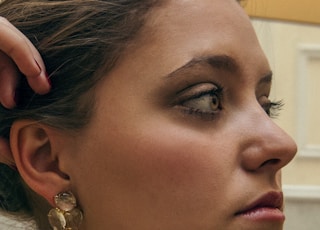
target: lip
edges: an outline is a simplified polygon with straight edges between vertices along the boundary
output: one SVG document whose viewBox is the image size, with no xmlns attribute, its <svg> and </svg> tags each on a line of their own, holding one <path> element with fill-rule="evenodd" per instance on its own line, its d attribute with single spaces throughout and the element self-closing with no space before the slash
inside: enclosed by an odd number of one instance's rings
<svg viewBox="0 0 320 230">
<path fill-rule="evenodd" d="M 283 212 L 283 193 L 281 192 L 268 192 L 262 196 L 239 211 L 235 213 L 236 216 L 245 218 L 246 219 L 253 221 L 273 221 L 284 222 L 285 218 L 285 216 Z"/>
</svg>

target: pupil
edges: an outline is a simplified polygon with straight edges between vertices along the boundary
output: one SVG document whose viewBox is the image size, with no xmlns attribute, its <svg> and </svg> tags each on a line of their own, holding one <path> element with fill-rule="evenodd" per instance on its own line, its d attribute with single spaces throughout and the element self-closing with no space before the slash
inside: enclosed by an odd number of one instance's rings
<svg viewBox="0 0 320 230">
<path fill-rule="evenodd" d="M 212 109 L 217 109 L 218 105 L 219 105 L 219 101 L 217 97 L 218 96 L 213 96 L 211 105 Z"/>
</svg>

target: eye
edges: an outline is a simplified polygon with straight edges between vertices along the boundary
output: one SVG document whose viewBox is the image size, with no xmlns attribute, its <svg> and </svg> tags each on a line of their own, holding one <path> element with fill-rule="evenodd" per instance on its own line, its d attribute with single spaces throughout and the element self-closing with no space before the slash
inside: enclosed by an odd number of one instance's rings
<svg viewBox="0 0 320 230">
<path fill-rule="evenodd" d="M 210 83 L 204 83 L 190 88 L 186 90 L 181 93 L 180 98 L 179 107 L 183 109 L 183 111 L 189 114 L 202 115 L 214 115 L 218 113 L 222 108 L 221 102 L 222 94 L 222 88 L 217 86 Z"/>
<path fill-rule="evenodd" d="M 188 100 L 181 104 L 184 106 L 195 111 L 202 112 L 213 112 L 217 111 L 221 107 L 220 105 L 220 101 L 219 97 L 215 91 L 211 91 L 207 92 L 202 92 L 201 95 L 195 95 L 195 98 L 192 98 Z"/>
</svg>

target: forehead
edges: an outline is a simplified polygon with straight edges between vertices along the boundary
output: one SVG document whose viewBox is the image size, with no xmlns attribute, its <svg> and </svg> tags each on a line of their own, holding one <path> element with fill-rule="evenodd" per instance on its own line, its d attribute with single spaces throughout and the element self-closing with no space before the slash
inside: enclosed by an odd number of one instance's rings
<svg viewBox="0 0 320 230">
<path fill-rule="evenodd" d="M 207 31 L 213 29 L 221 30 L 221 26 L 229 29 L 231 27 L 234 29 L 251 29 L 251 25 L 247 16 L 237 1 L 233 0 L 196 0 L 198 1 L 190 0 L 169 0 L 151 10 L 145 27 L 150 30 L 155 29 L 159 32 L 164 32 L 168 31 L 177 33 L 180 32 L 204 32 L 203 28 L 207 26 Z"/>
<path fill-rule="evenodd" d="M 178 68 L 193 59 L 215 55 L 222 55 L 232 57 L 242 69 L 246 69 L 250 70 L 252 66 L 264 68 L 261 72 L 266 72 L 268 67 L 267 61 L 261 49 L 249 19 L 237 1 L 233 0 L 169 0 L 160 5 L 155 7 L 149 12 L 146 22 L 132 46 L 127 49 L 121 60 L 125 59 L 127 65 L 131 64 L 134 69 L 138 71 L 145 72 L 157 71 L 158 76 L 164 76 Z"/>
<path fill-rule="evenodd" d="M 202 43 L 204 47 L 210 45 L 212 47 L 230 48 L 232 53 L 234 49 L 230 46 L 231 42 L 235 45 L 243 46 L 247 45 L 252 47 L 259 44 L 249 19 L 237 1 L 233 0 L 169 0 L 155 8 L 151 11 L 143 29 L 141 35 L 145 36 L 144 43 L 147 41 L 158 42 L 157 47 L 161 46 L 166 47 L 171 41 L 174 46 L 178 44 L 186 43 L 186 41 L 195 42 L 195 38 L 198 41 L 197 48 L 202 49 L 198 44 Z"/>
</svg>

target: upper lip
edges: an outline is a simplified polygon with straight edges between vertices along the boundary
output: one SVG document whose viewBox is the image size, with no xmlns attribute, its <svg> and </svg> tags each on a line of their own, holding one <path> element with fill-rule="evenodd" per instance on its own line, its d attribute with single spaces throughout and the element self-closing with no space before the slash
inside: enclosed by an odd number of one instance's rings
<svg viewBox="0 0 320 230">
<path fill-rule="evenodd" d="M 251 210 L 264 207 L 273 208 L 281 210 L 283 209 L 283 194 L 282 192 L 278 192 L 272 191 L 273 192 L 269 192 L 263 195 L 259 198 L 248 205 L 236 213 L 236 215 L 237 215 L 248 212 Z"/>
</svg>

